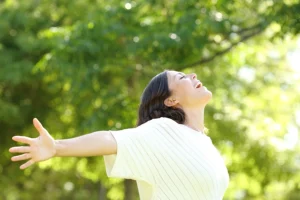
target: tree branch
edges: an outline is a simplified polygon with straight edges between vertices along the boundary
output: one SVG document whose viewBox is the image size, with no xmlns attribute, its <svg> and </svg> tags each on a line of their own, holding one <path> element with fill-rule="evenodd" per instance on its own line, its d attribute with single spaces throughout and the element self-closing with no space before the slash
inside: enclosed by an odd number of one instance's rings
<svg viewBox="0 0 300 200">
<path fill-rule="evenodd" d="M 260 33 L 264 30 L 264 28 L 257 26 L 257 30 L 255 30 L 250 33 L 246 34 L 237 42 L 232 43 L 231 46 L 225 49 L 215 53 L 215 54 L 207 58 L 203 58 L 202 60 L 196 61 L 196 62 L 185 65 L 175 67 L 176 70 L 184 70 L 182 69 L 193 67 L 202 64 L 207 63 L 211 61 L 217 57 L 222 55 L 228 52 L 234 47 L 238 45 L 240 43 L 247 40 L 248 39 L 254 36 L 259 34 Z"/>
</svg>

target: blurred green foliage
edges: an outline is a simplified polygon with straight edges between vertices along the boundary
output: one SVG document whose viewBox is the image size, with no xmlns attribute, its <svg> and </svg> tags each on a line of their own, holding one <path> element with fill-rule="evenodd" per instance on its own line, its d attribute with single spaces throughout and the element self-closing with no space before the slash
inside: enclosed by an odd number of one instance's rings
<svg viewBox="0 0 300 200">
<path fill-rule="evenodd" d="M 36 133 L 31 124 L 33 117 L 37 117 L 55 138 L 68 138 L 98 130 L 121 129 L 135 126 L 140 95 L 151 77 L 167 68 L 187 72 L 196 72 L 199 78 L 214 94 L 213 99 L 206 109 L 206 126 L 209 130 L 209 134 L 224 157 L 230 173 L 231 181 L 224 199 L 290 199 L 300 199 L 300 150 L 299 143 L 300 109 L 299 97 L 300 79 L 299 61 L 300 53 L 300 0 L 268 0 L 264 1 L 254 0 L 230 1 L 225 0 L 199 1 L 194 0 L 178 1 L 159 1 L 151 0 L 121 1 L 79 0 L 75 1 L 57 0 L 29 0 L 25 1 L 5 0 L 0 2 L 0 116 L 1 144 L 0 171 L 0 199 L 14 200 L 19 199 L 136 199 L 136 191 L 131 182 L 107 178 L 102 158 L 56 158 L 24 171 L 20 171 L 17 164 L 10 161 L 11 154 L 7 150 L 15 144 L 10 140 L 13 135 L 25 135 L 35 137 Z"/>
</svg>

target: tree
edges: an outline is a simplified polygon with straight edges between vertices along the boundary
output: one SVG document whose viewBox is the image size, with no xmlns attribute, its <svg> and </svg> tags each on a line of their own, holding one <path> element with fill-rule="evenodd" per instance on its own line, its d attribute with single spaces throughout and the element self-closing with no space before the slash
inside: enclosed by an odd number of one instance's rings
<svg viewBox="0 0 300 200">
<path fill-rule="evenodd" d="M 31 1 L 4 1 L 0 2 L 0 108 L 0 125 L 2 132 L 1 147 L 4 157 L 0 158 L 3 177 L 0 182 L 0 187 L 5 189 L 5 193 L 0 193 L 0 197 L 11 199 L 20 199 L 14 192 L 26 189 L 24 198 L 32 199 L 32 194 L 41 195 L 46 190 L 49 199 L 58 198 L 85 198 L 91 190 L 94 197 L 106 190 L 108 199 L 118 199 L 124 197 L 123 188 L 130 190 L 126 194 L 131 195 L 132 182 L 126 181 L 124 186 L 120 180 L 106 179 L 102 160 L 98 158 L 70 159 L 57 159 L 39 165 L 43 170 L 32 168 L 23 174 L 9 159 L 10 155 L 6 150 L 12 145 L 11 136 L 18 134 L 34 136 L 31 121 L 33 117 L 38 117 L 56 138 L 71 137 L 96 130 L 119 129 L 135 126 L 139 96 L 146 84 L 153 75 L 166 68 L 197 72 L 203 83 L 214 92 L 214 98 L 207 110 L 206 120 L 210 135 L 226 158 L 231 177 L 231 185 L 226 194 L 226 199 L 232 199 L 239 195 L 245 199 L 271 198 L 288 195 L 296 199 L 299 195 L 299 177 L 294 175 L 299 168 L 295 160 L 299 154 L 297 148 L 287 149 L 278 149 L 278 145 L 293 127 L 300 128 L 294 113 L 300 109 L 296 94 L 299 93 L 296 73 L 286 66 L 284 54 L 290 50 L 299 48 L 293 45 L 294 39 L 288 39 L 299 35 L 300 4 L 298 0 L 274 1 L 160 1 L 111 1 L 107 3 L 96 1 Z M 74 188 L 83 191 L 72 195 L 61 187 L 71 188 L 69 181 Z M 48 172 L 52 178 L 41 188 L 40 181 L 47 177 Z M 39 182 L 27 181 L 27 176 L 40 178 Z M 276 56 L 271 56 L 275 49 Z"/>
</svg>

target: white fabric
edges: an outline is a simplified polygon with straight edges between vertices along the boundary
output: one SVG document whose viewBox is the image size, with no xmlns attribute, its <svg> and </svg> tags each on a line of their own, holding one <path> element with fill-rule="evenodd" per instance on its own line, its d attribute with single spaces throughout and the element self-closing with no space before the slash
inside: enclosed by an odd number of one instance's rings
<svg viewBox="0 0 300 200">
<path fill-rule="evenodd" d="M 229 178 L 227 170 L 222 157 L 212 143 L 209 137 L 186 126 L 179 124 L 172 120 L 167 118 L 154 119 L 136 128 L 122 130 L 120 131 L 111 131 L 117 142 L 117 155 L 112 155 L 104 156 L 107 174 L 110 177 L 117 177 L 137 180 L 138 187 L 141 200 L 177 200 L 182 200 L 186 199 L 191 200 L 221 200 L 229 183 Z"/>
</svg>

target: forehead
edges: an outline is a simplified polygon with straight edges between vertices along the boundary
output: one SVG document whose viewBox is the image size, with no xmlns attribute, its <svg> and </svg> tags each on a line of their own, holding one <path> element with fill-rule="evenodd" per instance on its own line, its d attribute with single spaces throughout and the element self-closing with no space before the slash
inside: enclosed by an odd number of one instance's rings
<svg viewBox="0 0 300 200">
<path fill-rule="evenodd" d="M 175 71 L 172 70 L 171 72 L 171 70 L 166 73 L 168 73 L 168 77 L 170 81 L 175 79 L 176 77 L 176 76 L 180 75 L 184 75 L 184 73 L 183 72 Z"/>
<path fill-rule="evenodd" d="M 168 70 L 168 75 L 173 77 L 174 76 L 178 75 L 179 74 L 185 74 L 183 72 L 170 70 L 169 72 Z"/>
<path fill-rule="evenodd" d="M 176 77 L 182 75 L 184 75 L 184 73 L 177 71 L 169 70 L 171 71 L 167 71 L 168 81 L 170 89 L 173 89 L 174 85 L 176 85 Z"/>
</svg>

